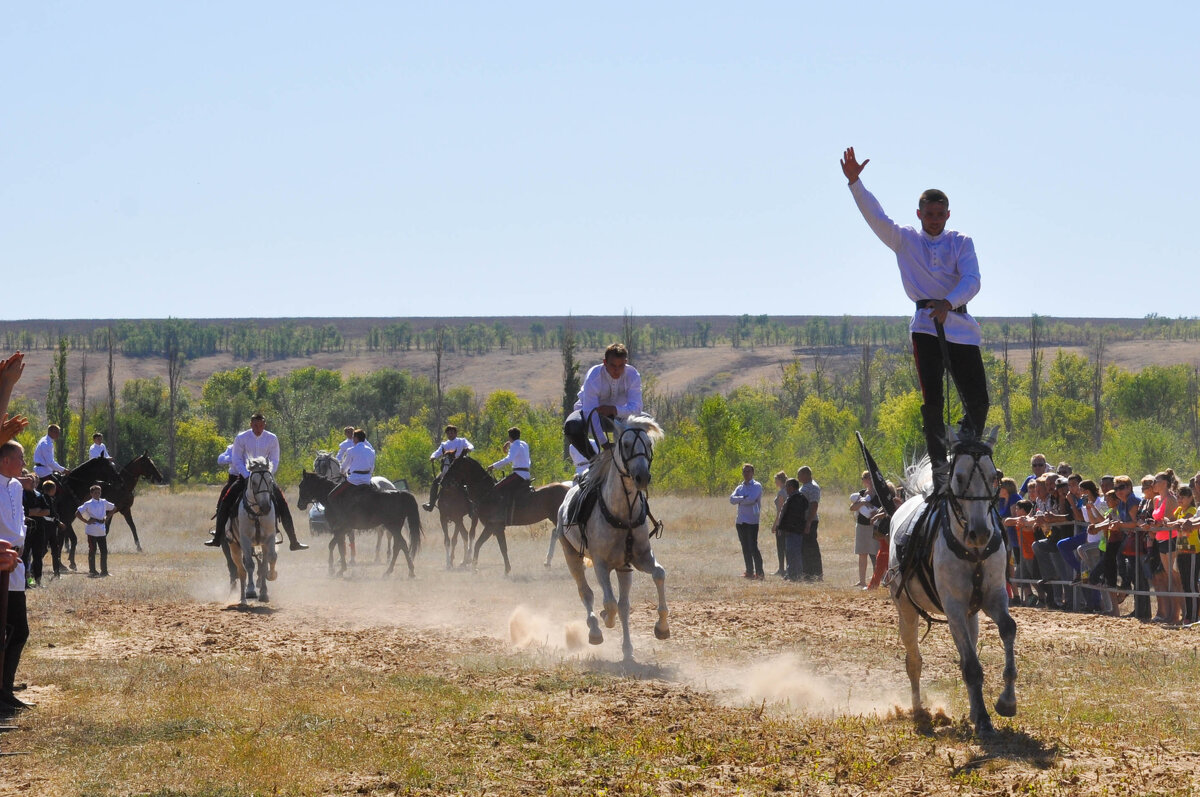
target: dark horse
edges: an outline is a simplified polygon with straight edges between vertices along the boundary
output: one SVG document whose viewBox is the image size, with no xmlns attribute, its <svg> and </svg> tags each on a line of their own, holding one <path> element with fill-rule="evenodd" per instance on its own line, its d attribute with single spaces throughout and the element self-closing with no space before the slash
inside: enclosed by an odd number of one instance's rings
<svg viewBox="0 0 1200 797">
<path fill-rule="evenodd" d="M 471 547 L 474 542 L 477 520 L 472 513 L 472 506 L 462 479 L 454 475 L 459 471 L 464 471 L 470 466 L 460 465 L 463 459 L 469 458 L 464 455 L 451 463 L 441 483 L 441 487 L 436 504 L 443 532 L 446 554 L 446 569 L 452 569 L 458 539 L 461 535 L 463 546 L 463 558 L 461 566 L 466 567 L 470 559 Z M 452 522 L 456 528 L 452 535 L 448 529 Z M 470 518 L 469 533 L 465 521 Z M 472 462 L 479 469 L 478 463 Z"/>
<path fill-rule="evenodd" d="M 102 497 L 115 505 L 116 511 L 124 517 L 131 531 L 137 552 L 143 551 L 131 513 L 135 495 L 134 489 L 139 479 L 145 478 L 156 484 L 162 484 L 166 480 L 148 455 L 144 452 L 118 471 L 111 460 L 101 457 L 94 458 L 61 475 L 58 480 L 57 504 L 60 519 L 68 525 L 72 523 L 76 509 L 86 498 L 92 484 L 101 484 Z M 106 523 L 106 534 L 111 529 L 112 517 Z"/>
<path fill-rule="evenodd" d="M 330 498 L 335 482 L 304 470 L 299 487 L 298 507 L 304 511 L 314 500 L 323 503 L 332 538 L 329 544 L 329 572 L 333 575 L 333 549 L 337 546 L 341 559 L 340 576 L 346 572 L 345 535 L 353 529 L 368 529 L 383 525 L 391 534 L 393 540 L 392 555 L 385 576 L 392 573 L 400 551 L 404 551 L 410 575 L 415 576 L 413 559 L 419 551 L 422 535 L 417 499 L 409 491 L 385 491 L 353 489 Z M 401 534 L 406 520 L 412 549 Z"/>
<path fill-rule="evenodd" d="M 479 462 L 466 456 L 456 459 L 442 479 L 443 496 L 452 487 L 464 493 L 476 509 L 476 519 L 483 521 L 483 531 L 475 542 L 472 559 L 473 565 L 477 568 L 479 551 L 485 541 L 491 536 L 496 536 L 504 561 L 506 575 L 511 572 L 505 530 L 510 520 L 500 508 L 495 490 L 496 482 Z M 511 525 L 529 525 L 544 520 L 553 522 L 570 486 L 570 482 L 551 484 L 517 495 L 511 518 Z"/>
</svg>

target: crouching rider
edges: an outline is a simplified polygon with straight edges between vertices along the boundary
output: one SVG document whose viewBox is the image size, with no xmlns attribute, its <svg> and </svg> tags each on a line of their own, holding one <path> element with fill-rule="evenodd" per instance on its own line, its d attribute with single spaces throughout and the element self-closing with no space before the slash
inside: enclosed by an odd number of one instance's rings
<svg viewBox="0 0 1200 797">
<path fill-rule="evenodd" d="M 225 539 L 227 523 L 231 515 L 237 511 L 237 501 L 241 499 L 249 476 L 248 461 L 260 456 L 267 460 L 272 474 L 277 472 L 280 456 L 280 450 L 277 436 L 265 430 L 266 422 L 263 413 L 256 413 L 251 416 L 250 429 L 244 431 L 236 437 L 229 455 L 230 476 L 219 502 L 216 519 L 216 528 L 212 539 L 204 544 L 210 547 L 219 547 Z M 297 540 L 291 515 L 282 492 L 276 483 L 273 495 L 276 517 L 289 538 L 290 550 L 301 550 L 309 548 Z"/>
<path fill-rule="evenodd" d="M 445 474 L 454 460 L 474 450 L 474 446 L 464 437 L 459 437 L 457 427 L 449 424 L 445 429 L 446 438 L 430 456 L 431 461 L 441 460 L 441 471 L 431 484 L 429 500 L 422 507 L 427 511 L 432 511 L 437 501 L 442 478 Z"/>
<path fill-rule="evenodd" d="M 511 465 L 512 472 L 497 484 L 495 488 L 498 504 L 498 509 L 502 510 L 506 524 L 511 521 L 514 508 L 520 497 L 529 492 L 531 484 L 531 458 L 528 444 L 521 439 L 521 430 L 517 427 L 513 427 L 508 430 L 508 440 L 504 445 L 505 457 L 487 467 L 488 472 L 505 465 Z"/>
</svg>

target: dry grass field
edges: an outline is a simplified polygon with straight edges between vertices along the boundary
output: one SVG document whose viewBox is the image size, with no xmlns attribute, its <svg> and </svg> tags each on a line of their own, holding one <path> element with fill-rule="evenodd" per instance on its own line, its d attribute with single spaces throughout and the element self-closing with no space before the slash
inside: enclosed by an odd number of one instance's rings
<svg viewBox="0 0 1200 797">
<path fill-rule="evenodd" d="M 109 580 L 70 575 L 29 593 L 32 635 L 18 676 L 37 705 L 0 736 L 1 761 L 0 794 L 72 795 L 417 794 L 567 795 L 782 794 L 1185 794 L 1200 790 L 1199 631 L 1168 631 L 1129 620 L 1018 608 L 1019 713 L 1014 720 L 997 719 L 996 738 L 979 742 L 964 727 L 965 699 L 947 629 L 935 626 L 924 643 L 927 701 L 935 710 L 933 728 L 918 729 L 905 713 L 907 684 L 891 606 L 882 593 L 856 591 L 849 516 L 827 495 L 822 533 L 826 581 L 816 586 L 744 581 L 729 505 L 720 499 L 654 498 L 654 510 L 668 525 L 655 550 L 667 570 L 672 639 L 653 639 L 653 588 L 647 576 L 634 576 L 635 662 L 622 663 L 616 629 L 599 648 L 582 645 L 582 610 L 559 553 L 551 570 L 543 569 L 547 528 L 513 530 L 510 543 L 515 572 L 505 579 L 494 542 L 483 549 L 478 573 L 444 570 L 441 534 L 430 514 L 416 578 L 382 578 L 372 539 L 361 539 L 356 565 L 345 580 L 327 577 L 323 537 L 308 552 L 282 552 L 270 606 L 236 609 L 220 554 L 200 546 L 216 493 L 147 488 L 134 506 L 146 552 L 137 555 L 120 520 L 113 533 Z M 993 627 L 985 621 L 980 642 L 990 701 L 999 691 L 1001 649 Z"/>
</svg>

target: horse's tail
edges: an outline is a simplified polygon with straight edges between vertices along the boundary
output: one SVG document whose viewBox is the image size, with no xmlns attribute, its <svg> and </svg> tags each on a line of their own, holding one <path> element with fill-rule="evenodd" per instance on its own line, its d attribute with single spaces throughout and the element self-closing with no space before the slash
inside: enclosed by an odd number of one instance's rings
<svg viewBox="0 0 1200 797">
<path fill-rule="evenodd" d="M 400 493 L 403 503 L 403 509 L 409 530 L 411 554 L 414 560 L 419 550 L 423 536 L 423 530 L 421 524 L 421 518 L 417 498 L 410 492 L 405 491 Z"/>
</svg>

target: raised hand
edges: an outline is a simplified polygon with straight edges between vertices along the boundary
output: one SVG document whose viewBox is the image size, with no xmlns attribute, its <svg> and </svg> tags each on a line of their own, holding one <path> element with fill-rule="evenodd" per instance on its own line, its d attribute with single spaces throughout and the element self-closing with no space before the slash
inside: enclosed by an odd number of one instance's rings
<svg viewBox="0 0 1200 797">
<path fill-rule="evenodd" d="M 861 164 L 857 161 L 853 147 L 850 147 L 845 150 L 841 164 L 842 170 L 847 179 L 849 184 L 856 182 L 864 168 L 869 163 L 869 159 L 864 160 Z"/>
<path fill-rule="evenodd" d="M 0 418 L 0 445 L 13 439 L 22 431 L 28 426 L 28 420 L 23 416 L 18 415 L 10 418 L 5 412 Z"/>
</svg>

